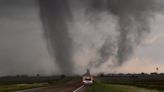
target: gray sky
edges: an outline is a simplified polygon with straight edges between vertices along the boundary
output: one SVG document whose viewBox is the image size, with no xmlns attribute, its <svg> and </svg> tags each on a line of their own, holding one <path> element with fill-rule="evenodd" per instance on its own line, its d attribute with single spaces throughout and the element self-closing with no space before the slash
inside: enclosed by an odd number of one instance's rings
<svg viewBox="0 0 164 92">
<path fill-rule="evenodd" d="M 55 71 L 54 70 L 54 64 L 52 60 L 49 56 L 47 50 L 46 44 L 41 29 L 42 31 L 40 19 L 38 13 L 38 9 L 35 3 L 31 0 L 0 0 L 0 75 L 17 74 L 34 74 L 38 73 L 43 74 L 50 74 Z"/>
<path fill-rule="evenodd" d="M 42 27 L 41 22 L 39 16 L 37 4 L 32 0 L 0 0 L 0 76 L 6 75 L 21 74 L 38 74 L 36 73 L 45 74 L 56 74 L 58 71 L 57 67 L 48 53 L 45 39 L 44 38 L 42 31 Z M 155 71 L 155 68 L 158 67 L 160 68 L 160 72 L 164 72 L 164 47 L 164 40 L 163 42 L 164 36 L 164 16 L 160 14 L 156 14 L 156 16 L 151 22 L 151 28 L 152 32 L 146 38 L 142 43 L 135 51 L 135 53 L 131 59 L 118 69 L 112 70 L 106 69 L 108 68 L 107 64 L 102 65 L 99 70 L 99 71 L 104 72 L 140 72 L 151 72 Z M 87 55 L 76 54 L 79 56 L 75 57 L 80 61 L 74 63 L 76 63 L 75 69 L 76 67 L 78 72 L 84 72 L 82 71 L 86 68 L 85 66 L 88 58 Z M 93 35 L 91 34 L 86 34 L 81 30 L 80 30 L 75 33 L 76 35 L 81 34 L 77 38 L 86 36 L 83 40 L 89 39 L 88 38 Z M 96 37 L 101 36 L 98 31 L 97 34 L 93 37 Z M 86 51 L 89 49 L 88 48 L 84 48 L 86 52 L 84 53 L 90 53 Z M 98 71 L 95 69 L 91 69 L 95 72 Z M 103 27 L 108 27 L 105 23 Z M 88 28 L 85 25 L 81 27 L 85 27 Z M 78 26 L 81 25 L 79 22 Z M 105 30 L 104 34 L 107 31 Z M 77 42 L 80 42 L 81 39 Z M 77 67 L 81 67 L 80 69 Z M 98 40 L 100 39 L 95 38 Z M 85 29 L 88 30 L 90 29 Z M 96 41 L 95 44 L 97 43 Z"/>
</svg>

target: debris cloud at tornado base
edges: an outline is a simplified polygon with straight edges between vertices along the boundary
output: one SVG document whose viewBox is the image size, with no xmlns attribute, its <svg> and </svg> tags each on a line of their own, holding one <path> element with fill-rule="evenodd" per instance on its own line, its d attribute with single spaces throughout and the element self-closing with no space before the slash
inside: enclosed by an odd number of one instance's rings
<svg viewBox="0 0 164 92">
<path fill-rule="evenodd" d="M 130 58 L 134 51 L 135 47 L 139 45 L 147 34 L 150 33 L 150 22 L 156 12 L 160 13 L 162 8 L 158 5 L 160 1 L 156 0 L 82 0 L 39 0 L 41 18 L 43 23 L 44 29 L 44 33 L 46 37 L 49 49 L 50 54 L 56 59 L 55 61 L 63 74 L 73 74 L 75 65 L 73 61 L 73 57 L 75 54 L 73 49 L 80 49 L 80 47 L 73 46 L 75 45 L 74 39 L 76 39 L 76 35 L 74 33 L 73 36 L 70 32 L 77 33 L 78 29 L 82 31 L 86 34 L 92 34 L 87 38 L 91 38 L 87 44 L 93 44 L 96 50 L 95 58 L 90 60 L 89 67 L 100 67 L 104 63 L 110 60 L 114 64 L 111 66 L 117 67 L 121 65 Z M 115 24 L 117 28 L 113 31 L 118 34 L 111 38 L 112 34 L 109 27 L 108 36 L 103 34 L 100 38 L 105 37 L 105 39 L 98 42 L 94 41 L 98 39 L 92 35 L 96 35 L 96 31 L 89 28 L 99 25 L 108 24 L 107 21 L 102 20 L 102 18 L 109 18 L 105 16 L 114 16 L 114 20 L 118 21 L 113 23 L 109 21 L 109 26 Z M 85 30 L 76 25 L 76 23 L 88 24 L 85 26 Z M 101 33 L 102 30 L 104 30 L 104 26 L 99 29 L 95 29 Z M 80 40 L 81 44 L 86 44 L 87 40 Z M 70 29 L 69 24 L 73 25 Z M 96 42 L 97 43 L 102 45 L 97 46 Z M 79 53 L 83 53 L 83 51 L 79 51 Z M 89 31 L 84 31 L 87 29 Z M 78 14 L 74 13 L 78 12 Z M 81 37 L 81 39 L 85 39 L 83 38 Z M 83 21 L 86 20 L 86 22 Z"/>
</svg>

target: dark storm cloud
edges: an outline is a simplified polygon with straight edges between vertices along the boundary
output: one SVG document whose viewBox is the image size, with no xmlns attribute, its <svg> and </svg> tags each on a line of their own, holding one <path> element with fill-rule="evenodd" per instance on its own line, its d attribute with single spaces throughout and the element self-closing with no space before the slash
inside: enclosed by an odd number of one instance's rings
<svg viewBox="0 0 164 92">
<path fill-rule="evenodd" d="M 111 43 L 111 39 L 107 39 L 110 41 L 106 41 L 98 51 L 99 54 L 98 65 L 99 66 L 103 63 L 109 60 L 110 57 L 115 57 L 116 60 L 114 62 L 116 66 L 122 65 L 123 63 L 129 59 L 129 58 L 133 53 L 135 47 L 139 45 L 142 40 L 143 40 L 144 36 L 150 32 L 150 20 L 155 12 L 159 12 L 160 10 L 156 1 L 154 0 L 144 0 L 140 1 L 136 0 L 86 0 L 82 1 L 78 0 L 79 1 L 69 0 L 54 0 L 56 1 L 51 0 L 43 1 L 45 0 L 40 0 L 41 16 L 41 17 L 43 21 L 43 25 L 45 29 L 45 33 L 52 50 L 55 54 L 56 61 L 64 73 L 68 73 L 73 70 L 72 69 L 73 65 L 72 60 L 72 45 L 73 45 L 71 40 L 72 38 L 70 34 L 69 33 L 69 29 L 67 23 L 70 23 L 75 16 L 71 16 L 74 11 L 79 11 L 81 8 L 87 8 L 86 10 L 84 9 L 86 14 L 85 16 L 92 15 L 90 19 L 88 20 L 92 21 L 92 19 L 96 19 L 98 18 L 97 14 L 105 11 L 109 13 L 103 16 L 107 16 L 111 15 L 117 17 L 118 22 L 117 31 L 119 35 L 117 38 L 116 36 L 117 42 L 116 41 L 117 46 L 113 47 L 116 43 Z M 73 7 L 70 5 L 74 5 L 75 9 L 69 10 Z M 93 24 L 95 24 L 99 21 L 94 21 Z"/>
<path fill-rule="evenodd" d="M 148 33 L 150 32 L 150 27 L 149 22 L 150 24 L 150 18 L 152 18 L 155 13 L 155 12 L 159 12 L 161 7 L 160 8 L 158 3 L 157 5 L 157 0 L 91 0 L 89 9 L 91 13 L 104 11 L 108 11 L 109 12 L 115 16 L 117 16 L 119 20 L 119 26 L 118 24 L 119 31 L 118 29 L 119 35 L 117 43 L 118 46 L 115 48 L 114 49 L 117 49 L 116 55 L 115 56 L 117 60 L 117 64 L 115 65 L 122 65 L 125 61 L 129 60 L 128 59 L 133 53 L 134 48 L 142 41 L 144 36 Z M 111 54 L 110 53 L 106 53 L 105 55 L 100 54 L 102 58 L 103 59 L 99 62 L 103 61 L 102 63 L 104 62 L 104 58 L 108 58 Z M 112 45 L 110 46 L 106 46 L 106 43 L 105 43 L 102 48 L 105 47 L 104 49 L 107 47 L 112 49 L 111 47 L 113 47 Z M 104 53 L 103 49 L 100 53 Z M 116 50 L 112 50 L 114 51 Z"/>
<path fill-rule="evenodd" d="M 0 0 L 0 57 L 0 75 L 9 74 L 15 74 L 24 73 L 28 74 L 41 73 L 48 71 L 51 71 L 52 67 L 55 67 L 49 58 L 47 50 L 45 44 L 42 40 L 41 35 L 42 35 L 41 22 L 43 23 L 44 33 L 46 37 L 48 45 L 51 48 L 48 49 L 51 54 L 57 60 L 53 60 L 56 62 L 62 73 L 69 74 L 74 72 L 73 68 L 76 66 L 72 61 L 74 45 L 72 39 L 77 38 L 69 33 L 73 32 L 68 26 L 68 24 L 74 24 L 71 22 L 75 22 L 74 17 L 79 18 L 77 13 L 77 15 L 71 14 L 78 11 L 79 14 L 85 13 L 80 18 L 86 18 L 77 20 L 75 21 L 78 23 L 85 20 L 88 22 L 87 27 L 83 29 L 83 24 L 78 28 L 84 32 L 82 33 L 87 35 L 85 39 L 86 41 L 80 40 L 82 44 L 91 44 L 89 37 L 95 42 L 96 38 L 94 31 L 88 28 L 99 22 L 98 17 L 109 18 L 105 16 L 114 16 L 112 19 L 118 21 L 118 25 L 115 21 L 115 25 L 117 25 L 116 33 L 118 33 L 118 36 L 114 38 L 117 41 L 113 41 L 112 37 L 106 37 L 105 41 L 97 42 L 101 44 L 100 48 L 96 48 L 98 57 L 97 61 L 93 62 L 96 67 L 100 66 L 105 63 L 111 58 L 115 57 L 116 60 L 113 61 L 117 67 L 118 66 L 123 64 L 126 61 L 133 55 L 134 50 L 142 41 L 147 34 L 150 33 L 150 20 L 155 12 L 159 12 L 163 11 L 163 0 L 40 0 L 39 6 L 37 6 L 38 2 L 35 0 Z M 108 12 L 101 15 L 98 15 L 103 12 Z M 104 30 L 104 28 L 101 28 L 100 31 Z M 89 29 L 88 33 L 85 29 Z M 40 16 L 39 14 L 39 7 L 40 8 Z M 41 20 L 39 19 L 41 14 Z M 87 18 L 91 16 L 93 18 Z M 97 21 L 93 21 L 94 18 Z M 107 22 L 102 24 L 108 24 Z M 70 26 L 73 27 L 78 27 L 76 26 Z M 110 22 L 111 24 L 114 22 Z M 75 49 L 79 49 L 78 47 Z"/>
</svg>

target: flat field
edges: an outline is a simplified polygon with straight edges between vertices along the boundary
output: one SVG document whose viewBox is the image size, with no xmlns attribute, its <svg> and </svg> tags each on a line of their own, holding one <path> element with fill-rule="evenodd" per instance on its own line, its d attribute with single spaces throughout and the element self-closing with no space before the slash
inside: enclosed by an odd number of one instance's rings
<svg viewBox="0 0 164 92">
<path fill-rule="evenodd" d="M 164 92 L 164 91 L 160 91 L 153 89 L 149 89 L 132 86 L 122 85 L 104 84 L 106 83 L 95 82 L 92 86 L 90 86 L 87 92 Z"/>
<path fill-rule="evenodd" d="M 20 90 L 29 89 L 33 88 L 42 87 L 47 85 L 49 84 L 43 83 L 34 83 L 32 84 L 19 84 L 5 85 L 0 85 L 0 92 L 10 92 Z"/>
<path fill-rule="evenodd" d="M 40 80 L 38 81 L 32 79 L 34 78 L 27 77 L 29 78 L 23 78 L 23 80 L 19 81 L 21 80 L 17 81 L 18 79 L 22 79 L 20 78 L 12 78 L 12 80 L 7 78 L 3 79 L 4 80 L 0 82 L 0 92 L 12 92 L 22 90 L 29 89 L 46 87 L 53 86 L 57 86 L 55 85 L 59 86 L 60 84 L 60 86 L 64 85 L 69 82 L 76 81 L 80 82 L 79 81 L 80 79 L 75 77 L 71 77 L 59 78 L 52 79 L 50 78 L 46 78 L 46 80 L 41 78 L 36 78 L 34 79 L 38 79 Z M 30 83 L 29 81 L 30 79 Z M 47 80 L 48 79 L 50 80 Z"/>
</svg>

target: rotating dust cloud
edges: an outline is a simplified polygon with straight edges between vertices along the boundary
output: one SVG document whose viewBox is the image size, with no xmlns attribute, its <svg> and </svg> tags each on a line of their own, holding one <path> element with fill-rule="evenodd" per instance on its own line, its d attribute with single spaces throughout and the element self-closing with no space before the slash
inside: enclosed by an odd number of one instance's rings
<svg viewBox="0 0 164 92">
<path fill-rule="evenodd" d="M 94 62 L 98 62 L 97 64 L 92 66 L 93 67 L 97 67 L 104 63 L 110 59 L 110 57 L 114 57 L 115 59 L 113 60 L 114 64 L 114 66 L 119 66 L 129 59 L 131 55 L 132 55 L 135 48 L 137 46 L 141 43 L 144 38 L 150 31 L 150 21 L 153 17 L 155 13 L 156 12 L 160 12 L 161 8 L 158 4 L 161 1 L 155 0 L 39 0 L 40 10 L 41 17 L 44 28 L 44 33 L 46 37 L 49 49 L 49 51 L 53 56 L 56 60 L 55 61 L 58 65 L 61 70 L 62 73 L 67 74 L 73 74 L 74 63 L 72 62 L 72 58 L 74 54 L 73 49 L 74 45 L 72 40 L 73 38 L 70 34 L 70 30 L 67 23 L 71 23 L 75 20 L 74 19 L 73 11 L 80 11 L 81 8 L 84 8 L 85 12 L 85 16 L 87 16 L 92 15 L 93 19 L 99 16 L 95 15 L 102 12 L 109 12 L 107 13 L 109 14 L 105 16 L 111 15 L 117 17 L 118 24 L 117 25 L 117 30 L 114 30 L 119 34 L 116 38 L 117 40 L 113 42 L 109 37 L 104 43 L 97 51 L 98 55 L 97 57 L 100 57 Z M 72 2 L 74 6 L 75 5 L 74 9 L 72 9 Z M 98 22 L 99 21 L 95 21 L 94 23 Z"/>
</svg>

